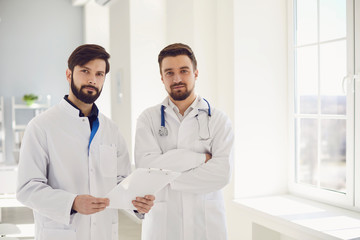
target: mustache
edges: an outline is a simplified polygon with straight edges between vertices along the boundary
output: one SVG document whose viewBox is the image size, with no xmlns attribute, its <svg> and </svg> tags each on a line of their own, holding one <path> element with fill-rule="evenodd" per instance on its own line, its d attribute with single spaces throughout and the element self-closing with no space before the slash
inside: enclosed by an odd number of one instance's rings
<svg viewBox="0 0 360 240">
<path fill-rule="evenodd" d="M 186 88 L 186 84 L 184 83 L 176 83 L 170 86 L 172 88 L 179 86 L 185 86 Z"/>
<path fill-rule="evenodd" d="M 99 89 L 91 85 L 85 85 L 83 86 L 82 86 L 80 90 L 84 89 L 85 88 L 91 88 L 95 91 L 98 92 L 99 90 Z"/>
</svg>

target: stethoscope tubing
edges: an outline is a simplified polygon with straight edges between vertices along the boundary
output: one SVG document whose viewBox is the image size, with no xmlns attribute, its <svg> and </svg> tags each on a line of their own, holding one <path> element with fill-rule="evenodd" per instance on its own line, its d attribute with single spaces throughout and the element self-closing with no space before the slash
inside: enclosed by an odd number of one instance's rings
<svg viewBox="0 0 360 240">
<path fill-rule="evenodd" d="M 159 135 L 162 136 L 167 136 L 168 134 L 167 127 L 166 129 L 165 122 L 165 106 L 163 105 L 161 105 L 161 125 L 159 131 Z M 211 107 L 208 101 L 204 98 L 202 99 L 207 103 L 208 107 L 208 116 L 210 119 L 211 115 Z M 198 116 L 197 114 L 196 117 Z"/>
</svg>

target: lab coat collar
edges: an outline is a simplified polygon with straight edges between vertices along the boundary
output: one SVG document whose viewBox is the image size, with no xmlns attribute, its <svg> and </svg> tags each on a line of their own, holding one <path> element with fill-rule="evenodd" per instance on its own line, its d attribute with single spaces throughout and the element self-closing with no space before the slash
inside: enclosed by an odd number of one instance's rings
<svg viewBox="0 0 360 240">
<path fill-rule="evenodd" d="M 195 107 L 194 108 L 188 115 L 189 116 L 194 116 L 199 113 L 199 110 L 208 111 L 209 107 L 205 100 L 199 95 L 198 94 L 195 100 L 192 104 L 191 106 Z M 168 95 L 163 101 L 161 105 L 165 106 L 165 112 L 169 113 L 173 112 L 175 116 L 175 114 L 174 111 L 168 111 L 168 109 L 172 109 L 170 105 L 169 107 L 169 101 L 172 101 L 168 98 L 170 97 Z"/>
<path fill-rule="evenodd" d="M 98 116 L 99 111 L 95 103 L 92 106 L 92 108 L 89 116 L 87 117 L 90 119 L 96 119 Z M 67 102 L 79 111 L 79 117 L 85 117 L 85 116 L 81 110 L 81 109 L 78 108 L 68 97 L 68 95 L 65 95 L 64 98 Z"/>
<path fill-rule="evenodd" d="M 199 95 L 198 95 L 195 101 L 196 103 L 195 107 L 194 105 L 194 110 L 189 113 L 189 117 L 193 117 L 199 114 L 199 110 L 202 111 L 208 112 L 209 107 L 208 106 L 208 105 L 204 99 Z"/>
<path fill-rule="evenodd" d="M 200 96 L 198 96 L 197 99 L 198 103 L 196 107 L 196 109 L 201 110 L 208 111 L 209 107 L 206 101 Z"/>
<path fill-rule="evenodd" d="M 68 102 L 63 98 L 62 98 L 59 104 L 61 107 L 62 108 L 70 115 L 74 117 L 79 118 L 79 110 L 74 107 Z"/>
</svg>

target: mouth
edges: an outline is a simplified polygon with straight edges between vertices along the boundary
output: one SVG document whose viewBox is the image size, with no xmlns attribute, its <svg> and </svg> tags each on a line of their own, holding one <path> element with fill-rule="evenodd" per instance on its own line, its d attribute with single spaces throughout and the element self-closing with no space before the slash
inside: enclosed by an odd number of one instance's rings
<svg viewBox="0 0 360 240">
<path fill-rule="evenodd" d="M 97 92 L 97 89 L 95 87 L 87 86 L 82 88 L 84 89 L 84 90 L 88 92 Z"/>
<path fill-rule="evenodd" d="M 185 85 L 174 85 L 176 86 L 172 86 L 171 89 L 176 90 L 178 90 L 182 88 L 185 88 Z"/>
</svg>

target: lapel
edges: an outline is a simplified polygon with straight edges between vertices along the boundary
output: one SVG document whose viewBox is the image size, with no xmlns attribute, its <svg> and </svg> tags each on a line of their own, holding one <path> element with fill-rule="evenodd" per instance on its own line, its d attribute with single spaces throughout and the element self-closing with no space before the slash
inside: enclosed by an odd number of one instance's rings
<svg viewBox="0 0 360 240">
<path fill-rule="evenodd" d="M 198 95 L 196 99 L 194 100 L 197 102 L 194 107 L 194 109 L 184 118 L 192 118 L 199 114 L 199 110 L 208 113 L 209 107 L 205 100 L 200 96 Z M 161 104 L 161 105 L 165 106 L 165 111 L 164 109 L 165 115 L 165 121 L 167 117 L 171 117 L 175 119 L 176 121 L 180 122 L 180 121 L 174 111 L 170 105 L 169 107 L 169 97 L 167 96 L 163 101 Z"/>
</svg>

